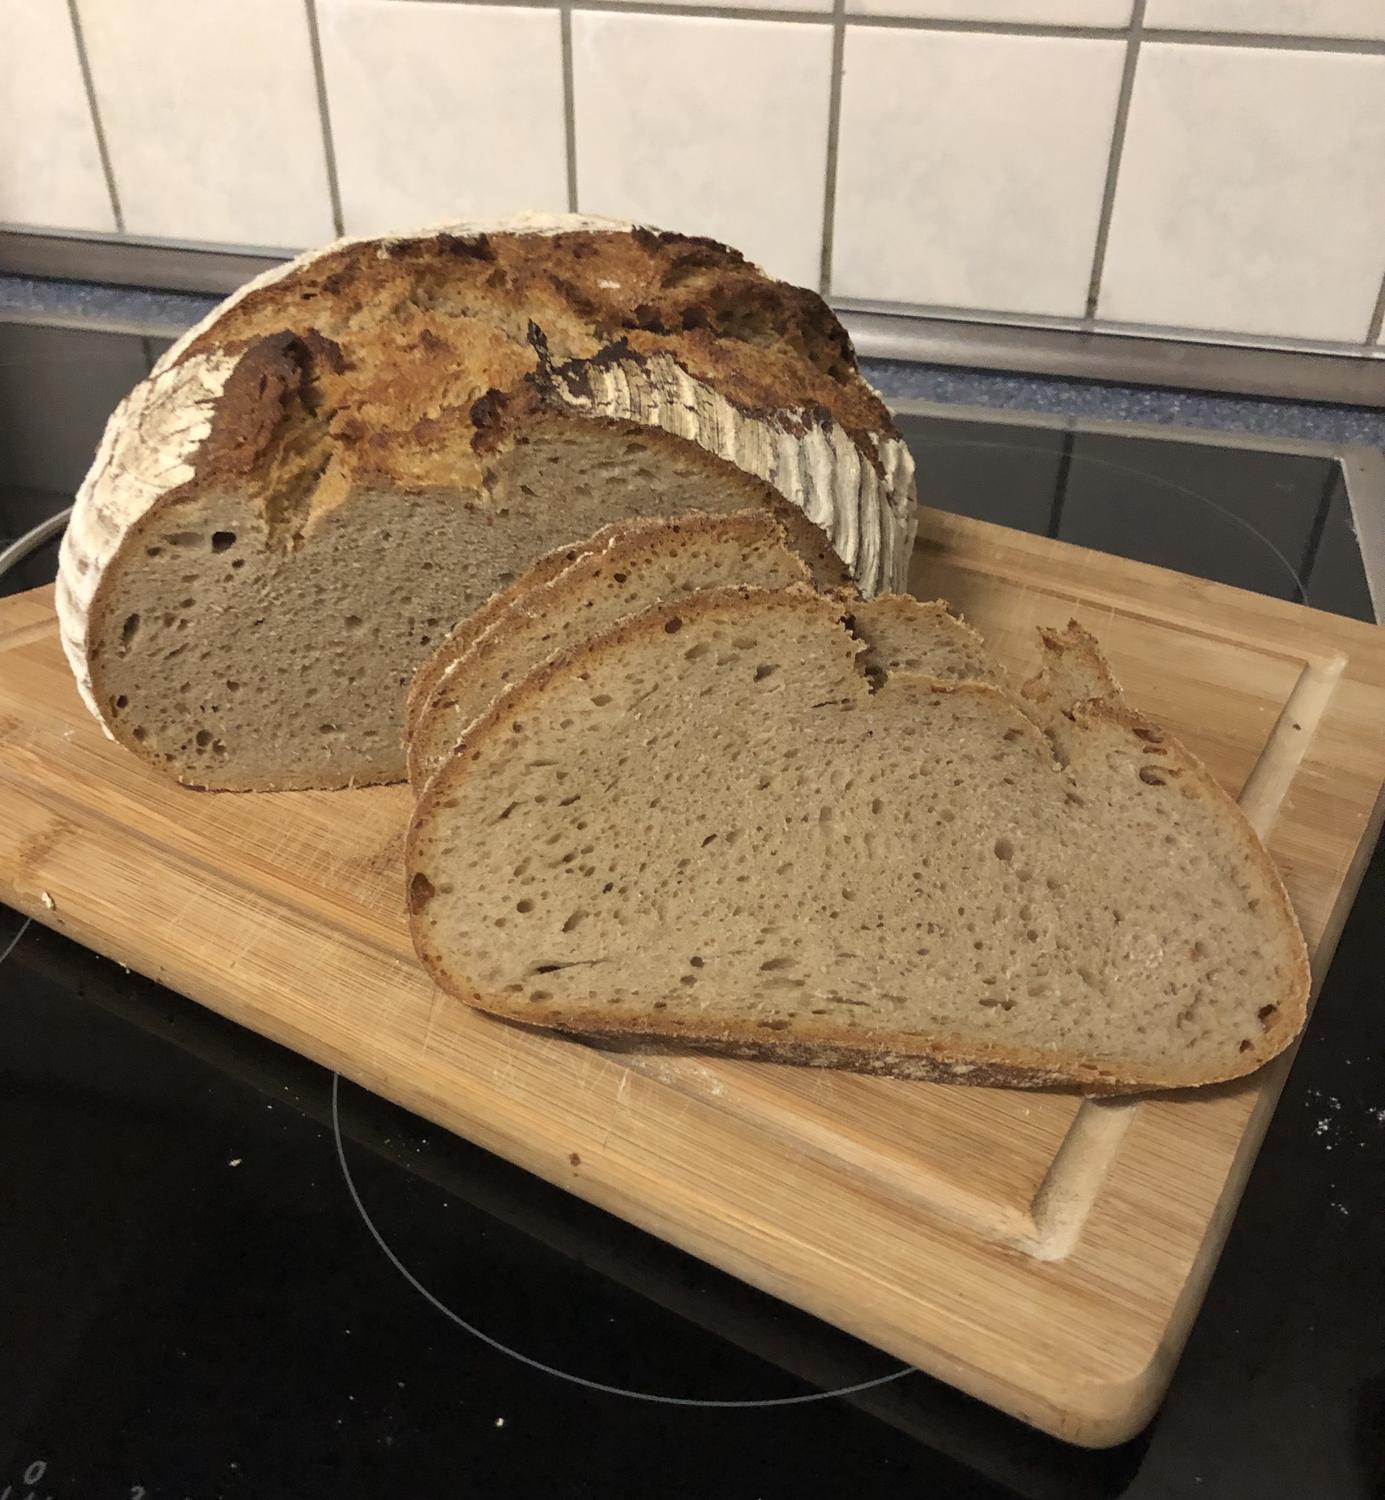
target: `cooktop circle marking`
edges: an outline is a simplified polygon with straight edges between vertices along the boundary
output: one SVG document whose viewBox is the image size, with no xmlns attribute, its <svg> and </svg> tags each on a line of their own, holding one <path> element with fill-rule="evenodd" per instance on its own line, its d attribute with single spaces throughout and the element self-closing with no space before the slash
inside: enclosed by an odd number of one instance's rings
<svg viewBox="0 0 1385 1500">
<path fill-rule="evenodd" d="M 916 1371 L 914 1366 L 905 1365 L 882 1376 L 825 1391 L 758 1399 L 724 1399 L 684 1397 L 637 1390 L 595 1380 L 563 1370 L 508 1346 L 459 1315 L 418 1280 L 389 1245 L 363 1203 L 348 1164 L 341 1131 L 339 1102 L 340 1074 L 332 1074 L 331 1103 L 332 1128 L 338 1162 L 353 1205 L 383 1255 L 406 1282 L 438 1312 L 473 1337 L 489 1347 L 538 1372 L 593 1391 L 642 1402 L 679 1407 L 721 1409 L 753 1409 L 798 1406 L 847 1396 L 891 1383 Z"/>
</svg>

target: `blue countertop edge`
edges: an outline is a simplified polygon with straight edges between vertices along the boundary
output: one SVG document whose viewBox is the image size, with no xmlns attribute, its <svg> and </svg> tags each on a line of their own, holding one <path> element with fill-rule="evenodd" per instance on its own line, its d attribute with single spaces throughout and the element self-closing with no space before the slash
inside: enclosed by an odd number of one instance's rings
<svg viewBox="0 0 1385 1500">
<path fill-rule="evenodd" d="M 888 400 L 917 399 L 936 403 L 1148 424 L 1385 449 L 1385 410 L 1230 395 L 887 360 L 864 359 L 861 370 Z M 146 328 L 152 336 L 173 337 L 213 310 L 220 297 L 0 274 L 0 316 L 17 313 L 32 321 L 51 316 L 69 325 L 118 323 Z"/>
</svg>

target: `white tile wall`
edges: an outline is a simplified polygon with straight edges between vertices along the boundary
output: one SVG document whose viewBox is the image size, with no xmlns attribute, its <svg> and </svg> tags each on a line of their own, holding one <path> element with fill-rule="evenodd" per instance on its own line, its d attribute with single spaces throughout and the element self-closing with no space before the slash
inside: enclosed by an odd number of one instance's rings
<svg viewBox="0 0 1385 1500">
<path fill-rule="evenodd" d="M 669 14 L 670 0 L 630 0 L 598 12 L 576 6 L 568 28 L 556 0 L 0 0 L 0 223 L 114 234 L 153 238 L 287 249 L 331 238 L 335 209 L 348 233 L 564 206 L 573 191 L 581 208 L 710 234 L 735 244 L 776 273 L 815 286 L 829 257 L 830 293 L 842 301 L 955 310 L 964 316 L 1085 326 L 1093 270 L 1097 272 L 1096 323 L 1376 349 L 1385 249 L 1385 0 L 1146 0 L 1137 34 L 1134 0 L 842 0 L 678 0 L 686 14 Z M 118 201 L 113 208 L 98 143 L 104 138 Z"/>
<path fill-rule="evenodd" d="M 1131 20 L 1134 0 L 846 0 L 847 14 L 913 17 L 946 20 L 1006 22 L 1110 28 L 1124 26 Z"/>
<path fill-rule="evenodd" d="M 1342 38 L 1385 39 L 1385 4 L 1380 0 L 1148 0 L 1145 18 L 1146 27 Z"/>
<path fill-rule="evenodd" d="M 1085 309 L 1124 56 L 1119 41 L 847 28 L 837 179 L 832 291 L 841 297 L 1079 317 Z"/>
<path fill-rule="evenodd" d="M 126 227 L 132 234 L 266 246 L 299 247 L 331 238 L 333 225 L 306 10 L 291 0 L 80 0 L 79 9 L 96 93 Z"/>
<path fill-rule="evenodd" d="M 560 22 L 557 10 L 433 3 L 429 0 L 327 0 L 319 6 L 321 48 L 345 232 L 377 232 L 452 218 L 483 217 L 531 209 L 566 209 L 567 185 Z"/>
<path fill-rule="evenodd" d="M 1103 318 L 1323 340 L 1365 340 L 1385 264 L 1385 56 L 1149 44 L 1140 52 L 1098 310 Z"/>
<path fill-rule="evenodd" d="M 52 0 L 6 0 L 0 10 L 3 41 L 0 45 L 0 221 L 108 232 L 116 228 L 67 7 Z"/>
<path fill-rule="evenodd" d="M 781 277 L 810 285 L 818 284 L 823 222 L 832 37 L 826 25 L 577 11 L 573 23 L 578 198 L 582 210 L 624 217 L 725 239 Z"/>
</svg>

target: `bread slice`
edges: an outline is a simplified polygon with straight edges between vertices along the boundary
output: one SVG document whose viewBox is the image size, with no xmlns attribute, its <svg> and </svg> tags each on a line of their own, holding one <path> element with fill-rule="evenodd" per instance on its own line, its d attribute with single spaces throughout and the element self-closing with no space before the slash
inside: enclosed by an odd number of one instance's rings
<svg viewBox="0 0 1385 1500">
<path fill-rule="evenodd" d="M 653 518 L 640 518 L 632 521 L 611 523 L 587 539 L 543 555 L 518 578 L 490 598 L 485 605 L 457 625 L 415 672 L 406 706 L 404 736 L 406 750 L 415 737 L 419 721 L 432 702 L 442 677 L 453 675 L 454 664 L 467 655 L 472 645 L 508 613 L 535 598 L 582 555 L 603 551 L 618 541 L 635 546 L 637 536 L 666 523 Z M 819 589 L 855 591 L 851 575 L 822 530 L 791 506 L 779 502 L 754 512 L 739 512 L 739 523 L 743 528 L 755 516 L 763 517 L 765 537 L 777 536 L 804 560 L 808 571 L 794 577 L 809 577 Z M 688 513 L 689 524 L 700 513 Z M 700 521 L 709 521 L 713 518 L 701 514 Z M 758 581 L 748 578 L 739 581 L 754 583 Z M 646 602 L 658 602 L 653 595 Z"/>
<path fill-rule="evenodd" d="M 753 1056 L 916 1078 L 1113 1092 L 1206 1083 L 1247 1073 L 1289 1044 L 1304 1021 L 1308 988 L 1306 953 L 1281 881 L 1239 810 L 1190 753 L 1112 694 L 1073 697 L 1063 651 L 1042 643 L 1049 671 L 1032 690 L 1070 725 L 1064 763 L 1016 696 L 997 684 L 893 671 L 873 689 L 841 601 L 796 589 L 706 593 L 646 611 L 540 667 L 495 703 L 425 790 L 411 827 L 406 858 L 413 941 L 438 984 L 468 1002 L 511 1019 L 588 1034 L 638 1034 Z"/>
<path fill-rule="evenodd" d="M 712 241 L 571 217 L 341 243 L 301 258 L 246 287 L 172 348 L 115 413 L 77 502 L 63 548 L 57 601 L 63 641 L 85 700 L 110 733 L 142 758 L 190 785 L 229 789 L 330 787 L 403 778 L 399 725 L 411 674 L 444 634 L 543 554 L 621 518 L 788 505 L 823 530 L 866 594 L 902 580 L 916 523 L 911 461 L 885 407 L 860 376 L 844 331 L 817 294 L 783 285 Z"/>
<path fill-rule="evenodd" d="M 691 515 L 674 522 L 653 521 L 608 529 L 606 545 L 586 550 L 560 573 L 546 581 L 547 567 L 525 575 L 510 592 L 508 607 L 478 636 L 457 656 L 452 640 L 437 654 L 451 658 L 408 736 L 408 773 L 416 790 L 423 786 L 460 740 L 464 731 L 505 688 L 552 655 L 649 606 L 706 589 L 742 584 L 771 589 L 813 581 L 809 566 L 792 547 L 787 529 L 769 513 L 752 511 L 733 516 Z M 829 574 L 839 586 L 844 580 L 838 568 Z"/>
</svg>

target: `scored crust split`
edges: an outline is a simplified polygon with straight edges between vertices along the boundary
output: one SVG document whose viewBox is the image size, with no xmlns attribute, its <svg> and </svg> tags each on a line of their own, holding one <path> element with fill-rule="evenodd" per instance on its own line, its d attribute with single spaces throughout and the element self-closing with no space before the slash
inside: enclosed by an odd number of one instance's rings
<svg viewBox="0 0 1385 1500">
<path fill-rule="evenodd" d="M 63 642 L 85 700 L 110 733 L 149 763 L 191 785 L 232 789 L 326 787 L 401 779 L 399 726 L 411 673 L 439 639 L 541 555 L 616 519 L 788 505 L 824 530 L 866 595 L 902 583 L 916 523 L 911 460 L 882 402 L 860 377 L 845 333 L 817 294 L 783 285 L 712 241 L 574 217 L 341 242 L 253 281 L 175 345 L 112 417 L 64 538 L 57 599 Z"/>
<path fill-rule="evenodd" d="M 887 600 L 855 606 L 798 588 L 706 592 L 644 611 L 548 660 L 495 700 L 421 794 L 408 838 L 406 868 L 414 945 L 436 981 L 463 1000 L 509 1019 L 591 1035 L 642 1036 L 744 1055 L 920 1079 L 1117 1092 L 1208 1083 L 1247 1074 L 1288 1045 L 1304 1023 L 1308 993 L 1307 955 L 1279 875 L 1237 807 L 1188 750 L 1125 704 L 1090 638 L 1076 629 L 1044 635 L 1042 674 L 1017 695 L 1003 679 L 939 674 L 938 662 L 964 672 L 975 641 L 938 609 Z M 914 658 L 923 670 L 881 665 Z"/>
</svg>

